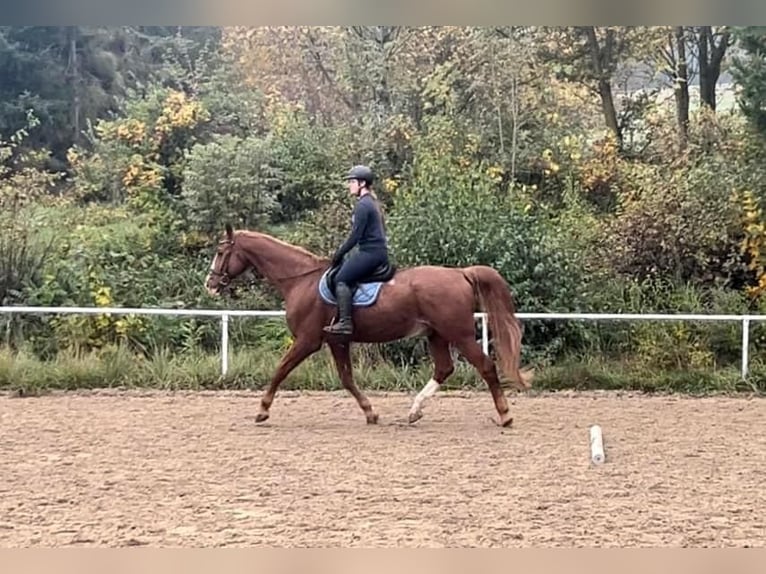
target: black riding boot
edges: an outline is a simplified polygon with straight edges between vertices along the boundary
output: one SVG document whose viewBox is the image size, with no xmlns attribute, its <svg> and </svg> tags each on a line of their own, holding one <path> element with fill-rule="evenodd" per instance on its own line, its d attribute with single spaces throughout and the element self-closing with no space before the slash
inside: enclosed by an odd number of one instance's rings
<svg viewBox="0 0 766 574">
<path fill-rule="evenodd" d="M 336 294 L 339 318 L 335 324 L 325 327 L 324 331 L 333 335 L 338 335 L 349 336 L 353 333 L 352 316 L 352 293 L 350 287 L 342 282 L 338 282 L 336 289 Z"/>
</svg>

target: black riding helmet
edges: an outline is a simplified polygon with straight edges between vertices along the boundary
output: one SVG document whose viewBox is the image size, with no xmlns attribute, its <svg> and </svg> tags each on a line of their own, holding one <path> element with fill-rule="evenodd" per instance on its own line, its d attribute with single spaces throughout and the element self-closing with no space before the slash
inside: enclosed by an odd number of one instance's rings
<svg viewBox="0 0 766 574">
<path fill-rule="evenodd" d="M 364 181 L 368 186 L 373 183 L 374 175 L 372 171 L 368 166 L 362 165 L 358 165 L 351 168 L 346 174 L 345 179 L 348 180 L 355 179 Z"/>
</svg>

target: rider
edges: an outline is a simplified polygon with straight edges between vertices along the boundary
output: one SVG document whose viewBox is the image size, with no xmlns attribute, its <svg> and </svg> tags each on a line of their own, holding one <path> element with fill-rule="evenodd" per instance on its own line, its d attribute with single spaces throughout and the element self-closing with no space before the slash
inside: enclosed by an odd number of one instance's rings
<svg viewBox="0 0 766 574">
<path fill-rule="evenodd" d="M 352 214 L 352 229 L 347 239 L 337 250 L 332 258 L 332 266 L 342 265 L 336 277 L 336 293 L 339 316 L 338 322 L 323 329 L 330 334 L 348 336 L 352 334 L 353 329 L 351 317 L 352 311 L 352 289 L 355 284 L 371 274 L 377 267 L 388 262 L 388 244 L 384 225 L 380 209 L 372 187 L 374 176 L 370 167 L 359 165 L 352 168 L 345 177 L 350 194 L 356 197 L 357 201 Z M 359 249 L 344 263 L 343 258 L 356 245 Z"/>
</svg>

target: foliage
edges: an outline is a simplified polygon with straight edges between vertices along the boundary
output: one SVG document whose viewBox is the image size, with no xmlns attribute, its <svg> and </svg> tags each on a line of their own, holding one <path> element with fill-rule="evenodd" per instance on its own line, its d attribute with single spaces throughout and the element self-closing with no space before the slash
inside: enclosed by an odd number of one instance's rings
<svg viewBox="0 0 766 574">
<path fill-rule="evenodd" d="M 22 146 L 32 130 L 39 125 L 39 119 L 29 112 L 27 127 L 19 130 L 6 140 L 0 139 L 0 306 L 24 301 L 23 290 L 39 279 L 41 268 L 49 254 L 49 241 L 33 234 L 38 222 L 26 213 L 25 208 L 36 203 L 57 204 L 57 200 L 48 195 L 61 174 L 49 174 L 40 168 L 47 157 L 45 150 L 30 151 Z"/>
<path fill-rule="evenodd" d="M 331 27 L 191 28 L 0 27 L 0 71 L 7 80 L 0 89 L 0 295 L 4 303 L 46 305 L 278 308 L 282 304 L 274 290 L 245 276 L 233 299 L 211 300 L 202 287 L 215 239 L 225 223 L 260 228 L 328 256 L 348 234 L 352 204 L 341 177 L 352 164 L 369 163 L 377 173 L 376 191 L 384 207 L 394 261 L 399 264 L 492 265 L 507 279 L 521 311 L 665 312 L 738 313 L 760 312 L 766 304 L 766 185 L 759 105 L 764 88 L 761 29 L 743 27 L 736 36 L 739 50 L 725 51 L 734 64 L 740 106 L 727 113 L 720 98 L 717 108 L 690 103 L 679 117 L 678 90 L 662 93 L 679 46 L 693 55 L 705 27 L 640 29 L 621 27 L 452 27 L 335 26 Z M 149 384 L 200 386 L 262 384 L 273 365 L 247 363 L 261 352 L 275 360 L 291 341 L 280 321 L 231 320 L 232 344 L 258 346 L 259 353 L 238 355 L 243 367 L 231 379 L 218 379 L 209 353 L 218 347 L 220 324 L 206 319 L 97 314 L 46 318 L 14 316 L 4 322 L 4 342 L 24 351 L 7 373 L 32 386 L 60 375 L 62 385 Z M 734 388 L 741 336 L 736 325 L 525 321 L 525 358 L 545 367 L 541 385 L 566 386 L 565 367 L 573 367 L 571 385 L 657 389 Z M 413 341 L 361 350 L 363 379 L 382 388 L 408 388 L 428 375 L 425 344 Z M 300 385 L 336 385 L 330 366 L 319 374 L 301 370 Z M 752 325 L 753 361 L 762 363 L 766 324 Z M 52 361 L 49 375 L 26 352 Z M 456 384 L 474 380 L 462 370 Z"/>
<path fill-rule="evenodd" d="M 131 101 L 127 107 L 128 116 L 98 122 L 90 134 L 92 152 L 75 145 L 68 154 L 75 180 L 74 192 L 80 201 L 127 201 L 139 210 L 156 208 L 165 203 L 169 197 L 176 192 L 175 180 L 181 178 L 183 151 L 195 144 L 200 126 L 209 119 L 209 114 L 199 101 L 182 92 L 160 88 L 152 91 L 146 99 Z"/>
<path fill-rule="evenodd" d="M 643 181 L 637 177 L 632 180 L 644 183 L 640 197 L 624 197 L 616 217 L 605 226 L 602 255 L 617 272 L 640 280 L 648 278 L 672 278 L 678 282 L 729 281 L 731 275 L 739 272 L 737 243 L 732 228 L 732 206 L 727 196 L 704 194 L 691 177 L 672 174 L 667 176 L 653 170 L 642 173 Z M 708 185 L 714 174 L 703 174 L 703 182 Z"/>
<path fill-rule="evenodd" d="M 341 176 L 347 169 L 353 141 L 353 129 L 346 127 L 324 127 L 313 122 L 302 106 L 288 104 L 273 98 L 267 108 L 266 116 L 273 130 L 270 141 L 275 165 L 283 175 L 275 195 L 281 207 L 274 220 L 281 222 L 297 222 L 313 210 L 320 208 L 337 196 L 343 189 Z"/>
<path fill-rule="evenodd" d="M 42 123 L 29 140 L 31 147 L 45 147 L 52 150 L 47 162 L 55 171 L 65 168 L 66 152 L 74 145 L 85 145 L 82 132 L 89 126 L 119 110 L 121 100 L 132 90 L 142 90 L 153 81 L 166 82 L 172 78 L 180 60 L 194 56 L 207 43 L 217 44 L 215 28 L 171 27 L 2 26 L 0 30 L 0 76 L 4 78 L 0 88 L 0 133 L 12 133 L 24 126 L 26 112 L 31 109 Z"/>
<path fill-rule="evenodd" d="M 680 284 L 691 282 L 698 284 L 727 284 L 736 288 L 746 281 L 744 264 L 739 248 L 743 232 L 739 219 L 740 207 L 737 199 L 741 190 L 750 188 L 757 180 L 752 164 L 736 160 L 740 148 L 735 142 L 744 136 L 740 126 L 723 118 L 714 118 L 704 111 L 690 121 L 688 145 L 683 154 L 669 164 L 619 160 L 613 164 L 611 175 L 616 207 L 615 216 L 604 222 L 600 256 L 619 274 L 636 279 L 668 279 Z"/>
<path fill-rule="evenodd" d="M 762 135 L 766 135 L 766 27 L 759 26 L 737 28 L 735 33 L 742 51 L 740 55 L 734 58 L 732 68 L 732 73 L 741 90 L 738 99 L 740 108 L 755 130 Z"/>
<path fill-rule="evenodd" d="M 196 145 L 188 152 L 187 165 L 183 174 L 185 183 L 182 196 L 186 218 L 192 229 L 209 234 L 220 231 L 222 221 L 227 221 L 241 227 L 257 228 L 268 222 L 278 207 L 275 192 L 283 175 L 274 164 L 271 141 L 252 137 L 241 138 L 231 135 L 215 136 L 210 143 Z"/>
<path fill-rule="evenodd" d="M 396 191 L 390 217 L 391 248 L 395 260 L 404 265 L 435 264 L 453 266 L 484 264 L 496 268 L 509 283 L 520 309 L 552 310 L 575 309 L 581 304 L 577 286 L 583 284 L 577 257 L 565 249 L 559 249 L 555 226 L 551 225 L 543 211 L 538 211 L 522 189 L 502 185 L 501 169 L 484 161 L 478 151 L 478 137 L 445 119 L 434 118 L 423 136 L 415 137 L 413 165 L 403 184 Z M 539 344 L 544 338 L 555 338 L 562 329 L 554 326 L 542 331 L 535 327 L 526 334 L 531 345 Z"/>
</svg>

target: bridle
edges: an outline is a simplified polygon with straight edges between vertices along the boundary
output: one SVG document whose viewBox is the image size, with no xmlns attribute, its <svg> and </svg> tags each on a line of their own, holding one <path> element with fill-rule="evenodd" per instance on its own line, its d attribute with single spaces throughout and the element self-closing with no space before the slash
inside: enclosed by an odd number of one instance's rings
<svg viewBox="0 0 766 574">
<path fill-rule="evenodd" d="M 225 288 L 229 286 L 231 279 L 228 273 L 228 265 L 234 245 L 234 240 L 224 239 L 219 241 L 219 245 L 230 245 L 231 247 L 224 253 L 222 262 L 220 267 L 221 271 L 216 271 L 214 268 L 210 270 L 210 274 L 213 276 L 219 277 L 219 285 Z"/>
</svg>

